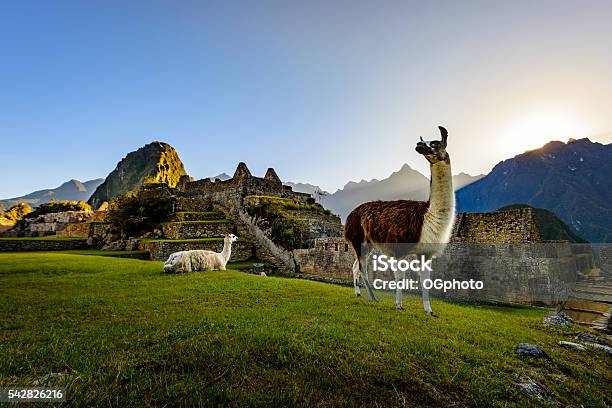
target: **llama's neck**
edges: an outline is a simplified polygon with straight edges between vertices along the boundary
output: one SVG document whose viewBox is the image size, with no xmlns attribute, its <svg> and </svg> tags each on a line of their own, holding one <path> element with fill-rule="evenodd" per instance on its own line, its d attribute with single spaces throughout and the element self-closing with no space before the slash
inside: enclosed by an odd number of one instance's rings
<svg viewBox="0 0 612 408">
<path fill-rule="evenodd" d="M 455 197 L 452 182 L 452 177 L 450 161 L 441 161 L 431 165 L 430 205 L 425 217 L 420 239 L 419 241 L 425 243 L 439 243 L 444 244 L 448 242 L 451 234 L 455 216 Z"/>
<path fill-rule="evenodd" d="M 221 254 L 226 263 L 230 258 L 231 254 L 231 250 L 232 242 L 229 240 L 225 240 L 224 242 L 224 246 L 222 251 Z"/>
</svg>

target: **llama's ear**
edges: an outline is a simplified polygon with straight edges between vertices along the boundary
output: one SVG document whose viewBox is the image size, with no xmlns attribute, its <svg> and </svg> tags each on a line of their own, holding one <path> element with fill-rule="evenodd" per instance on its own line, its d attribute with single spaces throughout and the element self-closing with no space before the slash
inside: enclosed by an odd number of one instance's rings
<svg viewBox="0 0 612 408">
<path fill-rule="evenodd" d="M 440 126 L 438 126 L 439 129 L 441 134 L 441 138 L 442 144 L 443 144 L 445 148 L 447 145 L 448 132 L 444 127 Z"/>
<path fill-rule="evenodd" d="M 425 141 L 423 139 L 421 135 L 420 137 L 420 141 L 423 142 Z"/>
</svg>

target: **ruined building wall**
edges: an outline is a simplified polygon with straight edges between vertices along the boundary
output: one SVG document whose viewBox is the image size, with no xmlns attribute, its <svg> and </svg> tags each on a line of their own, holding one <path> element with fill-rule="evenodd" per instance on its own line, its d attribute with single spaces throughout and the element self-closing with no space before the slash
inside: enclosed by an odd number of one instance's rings
<svg viewBox="0 0 612 408">
<path fill-rule="evenodd" d="M 299 267 L 298 273 L 317 276 L 325 278 L 352 281 L 352 265 L 356 258 L 356 254 L 346 241 L 341 237 L 334 237 L 332 238 L 321 238 L 315 240 L 315 248 L 311 249 L 302 249 L 294 250 L 294 258 Z"/>
<path fill-rule="evenodd" d="M 590 249 L 565 242 L 543 243 L 534 220 L 534 213 L 530 208 L 502 212 L 458 214 L 451 242 L 443 255 L 435 261 L 432 279 L 483 280 L 485 291 L 455 291 L 436 294 L 447 298 L 477 301 L 491 301 L 554 305 L 566 299 L 575 283 L 577 272 L 588 269 L 592 266 Z M 331 279 L 352 280 L 351 268 L 356 256 L 352 250 L 345 251 L 346 243 L 342 237 L 317 239 L 314 248 L 294 251 L 296 260 L 302 273 Z"/>
<path fill-rule="evenodd" d="M 535 222 L 534 213 L 532 208 L 525 208 L 516 210 L 482 213 L 461 213 L 457 215 L 453 233 L 452 242 L 477 243 L 530 243 L 542 241 Z"/>
<path fill-rule="evenodd" d="M 180 181 L 177 187 L 178 190 L 190 196 L 200 196 L 209 197 L 213 200 L 232 209 L 239 209 L 243 204 L 243 198 L 250 195 L 259 195 L 274 196 L 288 198 L 303 202 L 311 198 L 310 194 L 302 193 L 293 191 L 292 187 L 283 185 L 273 169 L 269 168 L 264 178 L 252 176 L 250 172 L 244 163 L 240 163 L 233 177 L 228 180 L 219 180 L 211 181 L 209 178 L 195 181 L 191 181 L 185 178 Z"/>
</svg>

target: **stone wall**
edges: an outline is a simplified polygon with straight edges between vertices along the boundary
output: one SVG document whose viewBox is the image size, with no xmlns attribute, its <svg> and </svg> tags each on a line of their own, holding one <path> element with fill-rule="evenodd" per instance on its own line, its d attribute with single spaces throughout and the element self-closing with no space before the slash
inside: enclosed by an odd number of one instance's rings
<svg viewBox="0 0 612 408">
<path fill-rule="evenodd" d="M 91 223 L 77 223 L 69 225 L 62 231 L 58 235 L 66 237 L 88 237 L 90 233 L 90 229 Z"/>
<path fill-rule="evenodd" d="M 301 219 L 306 223 L 306 235 L 303 239 L 309 244 L 313 246 L 316 239 L 321 238 L 326 238 L 339 237 L 343 236 L 343 226 L 338 216 L 334 215 L 325 215 L 308 212 L 296 211 L 289 211 L 289 214 L 293 217 Z"/>
<path fill-rule="evenodd" d="M 171 253 L 189 250 L 210 250 L 216 252 L 221 252 L 223 248 L 223 239 L 216 240 L 195 240 L 191 241 L 187 240 L 177 241 L 140 241 L 138 249 L 149 252 L 151 260 L 166 260 Z M 251 242 L 239 240 L 232 245 L 232 252 L 230 262 L 239 262 L 248 260 L 253 257 L 253 247 Z"/>
<path fill-rule="evenodd" d="M 342 280 L 347 281 L 352 281 L 352 265 L 356 258 L 355 252 L 349 246 L 342 238 L 334 237 L 336 238 L 323 238 L 315 240 L 315 248 L 309 249 L 298 249 L 293 251 L 295 261 L 298 266 L 298 271 L 300 274 L 320 276 L 325 278 Z"/>
<path fill-rule="evenodd" d="M 448 245 L 443 255 L 434 260 L 431 279 L 460 280 L 479 280 L 483 282 L 483 290 L 454 290 L 445 293 L 441 291 L 431 291 L 441 297 L 459 300 L 505 302 L 541 305 L 555 305 L 567 299 L 576 283 L 577 273 L 580 267 L 577 263 L 578 258 L 573 252 L 571 243 L 496 244 L 492 245 L 454 243 Z"/>
<path fill-rule="evenodd" d="M 87 248 L 87 243 L 86 239 L 78 239 L 70 240 L 64 239 L 60 240 L 44 239 L 11 239 L 8 238 L 4 239 L 0 239 L 0 252 L 25 251 L 46 251 L 67 250 Z"/>
<path fill-rule="evenodd" d="M 534 218 L 534 213 L 532 208 L 525 208 L 516 210 L 482 213 L 461 213 L 457 215 L 454 227 L 453 236 L 453 242 L 478 243 L 519 243 L 542 242 Z"/>
<path fill-rule="evenodd" d="M 214 211 L 208 211 L 204 212 L 178 212 L 174 213 L 172 217 L 173 221 L 181 222 L 182 221 L 193 221 L 212 220 L 216 220 L 224 218 L 224 216 L 222 213 Z"/>
<path fill-rule="evenodd" d="M 56 235 L 63 237 L 102 237 L 110 233 L 111 228 L 111 224 L 102 222 L 87 222 L 83 223 L 69 224 L 63 231 L 59 231 Z"/>
<path fill-rule="evenodd" d="M 612 277 L 612 245 L 608 244 L 593 244 L 595 248 L 594 252 L 597 258 L 597 264 L 602 271 L 610 277 Z"/>
<path fill-rule="evenodd" d="M 566 299 L 575 284 L 578 273 L 588 273 L 593 266 L 592 246 L 588 244 L 570 244 L 566 242 L 542 242 L 530 208 L 491 213 L 458 214 L 451 242 L 444 254 L 435 261 L 432 279 L 468 279 L 483 280 L 485 289 L 481 291 L 455 291 L 437 294 L 444 297 L 463 300 L 508 302 L 553 305 Z M 300 273 L 319 276 L 333 280 L 352 280 L 351 268 L 356 256 L 342 237 L 315 239 L 315 248 L 293 251 Z M 600 250 L 602 261 L 612 255 Z M 390 275 L 384 279 L 393 279 Z"/>
<path fill-rule="evenodd" d="M 190 197 L 176 197 L 175 211 L 180 212 L 204 212 L 212 210 L 212 203 L 209 197 Z"/>
<path fill-rule="evenodd" d="M 220 221 L 198 221 L 170 222 L 161 224 L 161 229 L 165 238 L 172 239 L 186 239 L 212 237 L 219 237 L 229 233 L 232 233 L 234 228 L 232 222 L 225 220 Z"/>
</svg>

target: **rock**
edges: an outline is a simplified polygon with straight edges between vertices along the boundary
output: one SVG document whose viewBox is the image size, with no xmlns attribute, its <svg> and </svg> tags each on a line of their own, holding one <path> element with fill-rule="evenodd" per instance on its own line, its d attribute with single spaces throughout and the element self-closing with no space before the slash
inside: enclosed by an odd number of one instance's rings
<svg viewBox="0 0 612 408">
<path fill-rule="evenodd" d="M 601 349 L 605 351 L 609 354 L 612 354 L 612 347 L 608 341 L 604 339 L 599 338 L 593 334 L 587 333 L 580 333 L 574 337 L 587 345 L 593 347 Z"/>
<path fill-rule="evenodd" d="M 588 343 L 589 346 L 601 349 L 612 355 L 612 347 L 609 346 L 596 343 Z"/>
<path fill-rule="evenodd" d="M 563 347 L 575 349 L 580 351 L 584 351 L 585 349 L 586 348 L 582 345 L 577 343 L 565 341 L 560 341 L 558 344 Z"/>
<path fill-rule="evenodd" d="M 526 395 L 530 397 L 549 401 L 550 397 L 547 391 L 539 384 L 528 377 L 525 377 L 521 382 L 517 384 L 520 390 Z"/>
<path fill-rule="evenodd" d="M 51 387 L 61 382 L 61 381 L 66 375 L 62 373 L 51 373 L 45 375 L 39 379 L 34 381 L 33 384 L 35 386 L 47 387 Z"/>
<path fill-rule="evenodd" d="M 550 357 L 541 349 L 537 346 L 532 344 L 526 343 L 520 343 L 517 347 L 517 352 L 519 355 L 539 358 L 543 358 L 550 359 Z"/>
<path fill-rule="evenodd" d="M 559 326 L 564 327 L 568 327 L 573 324 L 573 320 L 564 312 L 561 312 L 545 317 L 543 321 L 545 325 Z"/>
<path fill-rule="evenodd" d="M 611 345 L 607 340 L 601 339 L 594 335 L 589 333 L 583 332 L 575 336 L 575 339 L 582 341 L 586 343 L 594 344 L 598 344 L 604 346 L 609 346 Z"/>
<path fill-rule="evenodd" d="M 118 240 L 105 245 L 102 248 L 102 250 L 109 251 L 120 251 L 125 250 L 126 245 L 126 241 Z"/>
<path fill-rule="evenodd" d="M 130 251 L 137 250 L 138 248 L 139 240 L 135 238 L 129 238 L 125 244 L 125 250 Z"/>
</svg>

